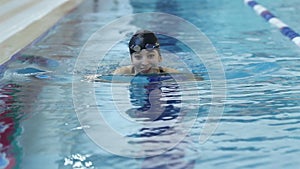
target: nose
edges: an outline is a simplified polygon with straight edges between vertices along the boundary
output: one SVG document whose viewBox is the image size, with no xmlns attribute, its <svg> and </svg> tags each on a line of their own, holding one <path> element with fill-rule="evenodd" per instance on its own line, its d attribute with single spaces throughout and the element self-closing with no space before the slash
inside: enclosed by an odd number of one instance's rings
<svg viewBox="0 0 300 169">
<path fill-rule="evenodd" d="M 142 62 L 141 61 L 142 65 L 148 65 L 149 63 L 148 59 L 146 58 L 148 57 L 143 57 Z"/>
</svg>

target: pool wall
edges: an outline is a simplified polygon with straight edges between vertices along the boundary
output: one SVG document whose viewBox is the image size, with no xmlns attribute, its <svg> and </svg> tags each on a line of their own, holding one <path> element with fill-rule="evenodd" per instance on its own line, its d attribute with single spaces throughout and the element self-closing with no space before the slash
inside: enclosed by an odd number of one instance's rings
<svg viewBox="0 0 300 169">
<path fill-rule="evenodd" d="M 23 48 L 31 43 L 42 34 L 55 24 L 60 18 L 80 4 L 84 0 L 24 0 L 20 1 L 16 0 L 0 0 L 0 61 L 0 65 L 6 62 L 15 54 Z"/>
</svg>

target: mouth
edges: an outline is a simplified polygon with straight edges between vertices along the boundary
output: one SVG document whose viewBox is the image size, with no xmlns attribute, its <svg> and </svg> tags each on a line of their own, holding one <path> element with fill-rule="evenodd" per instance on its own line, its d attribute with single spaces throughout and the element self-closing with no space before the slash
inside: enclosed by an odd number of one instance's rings
<svg viewBox="0 0 300 169">
<path fill-rule="evenodd" d="M 147 69 L 146 68 L 142 68 L 140 72 L 143 73 L 149 73 L 151 71 L 151 67 Z"/>
</svg>

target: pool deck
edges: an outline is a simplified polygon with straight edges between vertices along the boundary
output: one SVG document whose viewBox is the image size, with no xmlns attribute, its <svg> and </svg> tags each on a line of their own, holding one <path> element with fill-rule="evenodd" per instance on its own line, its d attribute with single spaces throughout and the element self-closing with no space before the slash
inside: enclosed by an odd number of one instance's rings
<svg viewBox="0 0 300 169">
<path fill-rule="evenodd" d="M 1 65 L 9 60 L 12 56 L 32 42 L 50 28 L 61 18 L 70 11 L 80 4 L 84 0 L 20 0 L 0 0 L 0 65 Z"/>
</svg>

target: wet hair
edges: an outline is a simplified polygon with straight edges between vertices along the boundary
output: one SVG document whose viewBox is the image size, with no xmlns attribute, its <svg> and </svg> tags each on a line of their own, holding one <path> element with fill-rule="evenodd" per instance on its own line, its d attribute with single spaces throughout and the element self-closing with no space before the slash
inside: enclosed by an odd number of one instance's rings
<svg viewBox="0 0 300 169">
<path fill-rule="evenodd" d="M 146 30 L 140 30 L 135 33 L 130 40 L 128 45 L 130 53 L 131 54 L 135 52 L 138 52 L 142 50 L 143 49 L 148 49 L 150 50 L 155 49 L 159 49 L 159 43 L 158 39 L 154 33 L 150 31 Z"/>
</svg>

